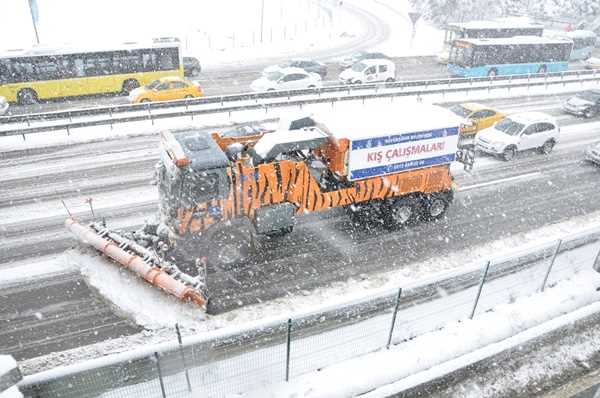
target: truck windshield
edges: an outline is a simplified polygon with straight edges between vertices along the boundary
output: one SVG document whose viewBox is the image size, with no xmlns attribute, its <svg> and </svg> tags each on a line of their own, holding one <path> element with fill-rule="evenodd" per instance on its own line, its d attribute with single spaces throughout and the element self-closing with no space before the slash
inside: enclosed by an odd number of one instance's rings
<svg viewBox="0 0 600 398">
<path fill-rule="evenodd" d="M 201 172 L 187 171 L 182 187 L 182 193 L 181 197 L 183 205 L 189 208 L 201 203 L 206 202 L 219 196 L 219 170 L 210 170 Z"/>
</svg>

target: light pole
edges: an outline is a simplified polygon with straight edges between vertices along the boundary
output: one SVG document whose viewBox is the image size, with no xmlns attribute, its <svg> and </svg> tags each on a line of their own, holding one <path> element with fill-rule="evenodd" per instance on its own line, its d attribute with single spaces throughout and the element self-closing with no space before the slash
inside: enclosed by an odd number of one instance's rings
<svg viewBox="0 0 600 398">
<path fill-rule="evenodd" d="M 40 42 L 37 27 L 38 14 L 38 10 L 36 0 L 29 0 L 28 3 L 29 3 L 31 18 L 32 18 L 32 22 L 35 34 L 37 43 L 39 46 Z"/>
<path fill-rule="evenodd" d="M 264 19 L 264 4 L 265 0 L 261 0 L 261 16 L 260 21 L 261 19 L 260 26 L 260 42 L 263 43 L 263 37 Z"/>
</svg>

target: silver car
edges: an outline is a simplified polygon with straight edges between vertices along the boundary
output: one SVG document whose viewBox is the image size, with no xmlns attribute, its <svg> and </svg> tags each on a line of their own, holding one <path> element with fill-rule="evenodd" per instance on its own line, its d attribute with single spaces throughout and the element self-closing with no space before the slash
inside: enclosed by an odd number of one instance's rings
<svg viewBox="0 0 600 398">
<path fill-rule="evenodd" d="M 585 152 L 585 159 L 590 162 L 600 165 L 600 142 L 593 144 L 588 147 Z"/>
<path fill-rule="evenodd" d="M 7 102 L 5 98 L 0 96 L 0 116 L 5 115 L 9 107 L 9 103 Z"/>
</svg>

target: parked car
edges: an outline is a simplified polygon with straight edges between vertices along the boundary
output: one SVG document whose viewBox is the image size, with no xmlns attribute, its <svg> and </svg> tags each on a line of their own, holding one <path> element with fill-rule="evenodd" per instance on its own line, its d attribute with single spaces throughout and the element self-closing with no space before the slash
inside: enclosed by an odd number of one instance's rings
<svg viewBox="0 0 600 398">
<path fill-rule="evenodd" d="M 449 108 L 452 112 L 467 120 L 460 127 L 460 132 L 462 136 L 473 136 L 479 131 L 488 128 L 505 117 L 504 114 L 494 109 L 478 103 L 463 103 L 454 105 Z"/>
<path fill-rule="evenodd" d="M 359 51 L 346 58 L 340 62 L 340 65 L 343 70 L 352 66 L 356 63 L 364 60 L 371 59 L 389 59 L 388 56 L 380 52 L 375 52 Z"/>
<path fill-rule="evenodd" d="M 4 115 L 8 111 L 9 105 L 8 101 L 6 101 L 5 97 L 0 96 L 0 116 Z"/>
<path fill-rule="evenodd" d="M 508 116 L 488 129 L 484 129 L 476 135 L 475 144 L 477 150 L 496 155 L 500 155 L 506 160 L 512 160 L 516 155 L 518 151 L 533 149 L 539 149 L 542 154 L 549 154 L 559 139 L 560 133 L 560 129 L 556 121 L 552 116 L 539 112 L 524 112 Z"/>
<path fill-rule="evenodd" d="M 600 69 L 600 58 L 595 57 L 591 57 L 584 61 L 583 62 L 586 69 Z"/>
<path fill-rule="evenodd" d="M 599 142 L 588 146 L 588 147 L 585 151 L 585 159 L 588 161 L 593 163 L 597 165 L 600 165 L 600 142 Z"/>
<path fill-rule="evenodd" d="M 198 59 L 194 57 L 184 56 L 183 58 L 184 76 L 195 76 L 201 73 L 201 65 Z"/>
<path fill-rule="evenodd" d="M 562 107 L 565 112 L 578 116 L 582 116 L 588 118 L 594 117 L 600 113 L 600 89 L 594 89 L 590 90 L 586 90 L 578 93 L 564 102 Z"/>
<path fill-rule="evenodd" d="M 395 79 L 395 65 L 392 61 L 385 59 L 367 59 L 354 64 L 351 68 L 346 69 L 342 71 L 339 77 L 339 81 L 343 84 L 357 84 L 379 82 L 393 82 Z"/>
<path fill-rule="evenodd" d="M 179 77 L 166 77 L 153 81 L 146 86 L 135 89 L 130 92 L 129 97 L 130 102 L 137 103 L 174 100 L 199 97 L 203 96 L 203 92 L 201 88 L 198 84 Z"/>
<path fill-rule="evenodd" d="M 278 65 L 269 66 L 263 70 L 263 75 L 267 75 L 269 73 L 282 70 L 289 67 L 302 69 L 307 72 L 319 74 L 322 79 L 327 75 L 327 67 L 325 64 L 315 61 L 307 59 L 293 59 Z"/>
<path fill-rule="evenodd" d="M 250 86 L 251 89 L 256 92 L 279 90 L 287 90 L 313 88 L 318 88 L 322 86 L 321 78 L 318 74 L 307 72 L 299 68 L 285 68 L 280 70 L 271 72 L 253 81 Z"/>
</svg>

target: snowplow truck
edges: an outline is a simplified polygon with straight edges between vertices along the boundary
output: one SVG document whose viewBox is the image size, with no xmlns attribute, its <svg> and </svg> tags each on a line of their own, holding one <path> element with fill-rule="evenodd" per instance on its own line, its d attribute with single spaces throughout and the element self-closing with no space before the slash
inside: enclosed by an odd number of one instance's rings
<svg viewBox="0 0 600 398">
<path fill-rule="evenodd" d="M 259 245 L 261 235 L 274 236 L 291 233 L 298 218 L 307 213 L 342 207 L 355 222 L 378 219 L 385 228 L 398 228 L 422 219 L 442 218 L 453 198 L 453 179 L 450 172 L 450 163 L 455 160 L 461 120 L 449 111 L 435 105 L 415 104 L 401 108 L 401 114 L 381 113 L 330 115 L 320 118 L 310 116 L 297 119 L 282 129 L 234 137 L 195 128 L 161 131 L 160 161 L 156 165 L 160 205 L 157 225 L 147 227 L 137 235 L 112 232 L 99 222 L 84 227 L 71 218 L 66 223 L 79 239 L 94 246 L 125 267 L 131 268 L 147 281 L 180 298 L 204 305 L 202 270 L 206 263 L 217 267 L 234 266 L 245 261 Z"/>
</svg>

